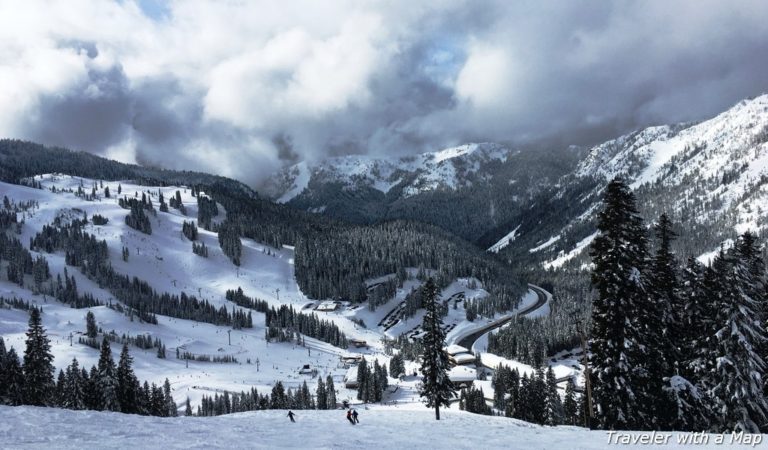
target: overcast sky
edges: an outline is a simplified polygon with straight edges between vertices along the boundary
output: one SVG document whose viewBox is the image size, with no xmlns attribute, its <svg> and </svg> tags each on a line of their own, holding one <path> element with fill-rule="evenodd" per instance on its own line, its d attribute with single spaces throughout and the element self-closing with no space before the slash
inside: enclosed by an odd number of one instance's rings
<svg viewBox="0 0 768 450">
<path fill-rule="evenodd" d="M 0 135 L 84 150 L 125 161 L 213 172 L 256 183 L 287 162 L 351 153 L 405 155 L 472 141 L 500 141 L 523 145 L 594 144 L 647 125 L 705 119 L 744 98 L 768 92 L 768 1 L 623 1 L 345 0 L 213 1 L 0 0 Z"/>
</svg>

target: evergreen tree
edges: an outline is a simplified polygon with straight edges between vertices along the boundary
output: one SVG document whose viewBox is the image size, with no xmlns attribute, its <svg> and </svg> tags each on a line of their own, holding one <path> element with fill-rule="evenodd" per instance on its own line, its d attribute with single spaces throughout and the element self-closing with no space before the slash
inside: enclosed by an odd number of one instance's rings
<svg viewBox="0 0 768 450">
<path fill-rule="evenodd" d="M 24 403 L 37 406 L 47 406 L 51 405 L 55 387 L 54 380 L 53 356 L 50 350 L 50 342 L 42 325 L 40 311 L 33 307 L 30 315 L 23 366 L 24 378 Z"/>
<path fill-rule="evenodd" d="M 12 346 L 8 351 L 5 358 L 5 397 L 0 399 L 9 405 L 14 406 L 20 405 L 25 403 L 25 376 L 18 355 Z"/>
<path fill-rule="evenodd" d="M 403 356 L 399 353 L 392 355 L 389 366 L 390 372 L 390 376 L 393 378 L 397 378 L 401 375 L 405 373 L 405 370 Z"/>
<path fill-rule="evenodd" d="M 277 381 L 273 387 L 271 394 L 271 409 L 284 409 L 288 408 L 288 399 L 282 382 Z"/>
<path fill-rule="evenodd" d="M 85 397 L 82 373 L 77 360 L 73 358 L 72 363 L 66 368 L 63 407 L 68 409 L 79 410 L 85 409 Z"/>
<path fill-rule="evenodd" d="M 456 396 L 453 384 L 448 377 L 448 371 L 449 363 L 448 356 L 443 349 L 445 342 L 445 333 L 442 327 L 442 319 L 438 311 L 437 304 L 438 290 L 433 279 L 429 277 L 422 290 L 422 300 L 426 313 L 423 320 L 422 328 L 425 334 L 423 340 L 424 352 L 422 356 L 421 371 L 423 375 L 422 384 L 420 391 L 420 395 L 425 398 L 427 408 L 435 408 L 436 420 L 440 420 L 439 410 L 440 406 L 450 407 L 450 399 Z"/>
<path fill-rule="evenodd" d="M 327 403 L 328 409 L 336 409 L 336 393 L 334 384 L 332 376 L 329 374 L 326 379 Z"/>
<path fill-rule="evenodd" d="M 119 388 L 117 376 L 117 369 L 112 357 L 110 345 L 108 340 L 105 336 L 102 342 L 96 375 L 96 379 L 94 384 L 98 393 L 98 403 L 96 409 L 110 411 L 120 411 L 119 394 Z"/>
<path fill-rule="evenodd" d="M 174 417 L 178 416 L 178 408 L 175 402 L 171 393 L 171 389 L 170 384 L 168 379 L 166 378 L 163 385 L 163 396 L 165 405 L 164 410 L 163 416 Z"/>
<path fill-rule="evenodd" d="M 86 315 L 86 335 L 90 338 L 94 338 L 97 336 L 98 330 L 96 323 L 94 314 L 89 310 Z"/>
<path fill-rule="evenodd" d="M 316 393 L 317 401 L 317 409 L 324 410 L 328 409 L 327 396 L 325 384 L 321 376 L 320 378 L 319 376 Z"/>
<path fill-rule="evenodd" d="M 654 229 L 657 240 L 657 250 L 651 262 L 648 280 L 648 305 L 635 316 L 639 328 L 638 345 L 644 349 L 645 360 L 642 379 L 646 382 L 637 386 L 644 423 L 638 425 L 644 428 L 659 430 L 669 429 L 671 421 L 677 415 L 675 403 L 668 389 L 665 389 L 665 380 L 679 372 L 679 361 L 682 355 L 680 345 L 683 339 L 680 327 L 684 314 L 684 306 L 681 302 L 677 272 L 677 262 L 671 250 L 671 245 L 676 235 L 672 229 L 672 224 L 666 214 L 662 214 Z"/>
<path fill-rule="evenodd" d="M 563 423 L 567 425 L 575 425 L 579 424 L 578 419 L 579 414 L 578 411 L 579 406 L 575 394 L 575 385 L 572 379 L 569 378 L 566 385 L 565 394 L 563 401 L 563 413 L 564 419 Z"/>
<path fill-rule="evenodd" d="M 7 352 L 3 338 L 0 335 L 0 404 L 4 404 L 5 397 L 7 392 L 7 373 L 6 364 Z"/>
<path fill-rule="evenodd" d="M 593 402 L 596 407 L 598 424 L 602 429 L 633 429 L 645 427 L 648 419 L 644 414 L 641 389 L 647 384 L 648 376 L 646 364 L 650 363 L 643 347 L 647 334 L 642 322 L 651 315 L 642 276 L 647 250 L 645 234 L 641 219 L 637 214 L 634 196 L 624 182 L 617 178 L 609 183 L 605 192 L 603 209 L 598 216 L 598 236 L 594 239 L 590 251 L 593 263 L 592 284 L 596 291 L 592 308 L 592 323 L 590 347 L 590 363 L 593 378 L 592 382 Z"/>
<path fill-rule="evenodd" d="M 564 423 L 564 416 L 563 405 L 558 392 L 557 391 L 556 378 L 552 367 L 549 367 L 546 373 L 546 413 L 545 424 L 552 426 L 559 425 Z"/>
<path fill-rule="evenodd" d="M 64 402 L 65 376 L 64 371 L 60 369 L 56 380 L 55 387 L 55 392 L 52 404 L 52 406 L 62 407 Z"/>
<path fill-rule="evenodd" d="M 137 402 L 137 398 L 139 383 L 132 368 L 133 358 L 130 356 L 127 344 L 124 344 L 120 355 L 117 370 L 118 400 L 122 412 L 127 413 L 138 413 Z"/>
<path fill-rule="evenodd" d="M 758 346 L 768 338 L 760 320 L 760 308 L 765 290 L 762 282 L 763 265 L 753 234 L 746 233 L 737 240 L 730 263 L 731 273 L 729 277 L 730 285 L 726 290 L 727 301 L 720 305 L 717 320 L 715 356 L 715 372 L 712 377 L 714 383 L 710 392 L 715 404 L 721 430 L 733 430 L 759 434 L 761 425 L 768 423 L 768 404 L 763 394 L 762 378 L 766 370 L 766 364 L 757 352 Z"/>
<path fill-rule="evenodd" d="M 185 407 L 185 416 L 192 416 L 193 414 L 189 397 L 186 398 Z"/>
<path fill-rule="evenodd" d="M 373 380 L 370 380 L 370 376 L 367 362 L 365 358 L 363 357 L 357 367 L 357 382 L 358 386 L 357 391 L 357 399 L 361 400 L 365 403 L 370 402 L 369 393 L 369 383 Z"/>
</svg>

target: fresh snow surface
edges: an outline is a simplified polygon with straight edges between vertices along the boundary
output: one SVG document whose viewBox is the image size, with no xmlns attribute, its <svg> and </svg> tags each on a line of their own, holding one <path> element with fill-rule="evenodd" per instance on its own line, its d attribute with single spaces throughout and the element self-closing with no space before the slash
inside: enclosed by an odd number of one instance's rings
<svg viewBox="0 0 768 450">
<path fill-rule="evenodd" d="M 471 143 L 438 151 L 403 157 L 379 157 L 364 155 L 352 155 L 330 158 L 314 165 L 303 162 L 290 167 L 275 177 L 283 187 L 278 187 L 283 190 L 277 194 L 277 201 L 284 203 L 289 201 L 301 193 L 308 185 L 310 178 L 316 176 L 322 179 L 342 183 L 351 186 L 358 185 L 367 186 L 385 193 L 403 181 L 405 175 L 412 175 L 407 185 L 403 186 L 403 196 L 408 197 L 424 192 L 439 189 L 456 189 L 462 186 L 462 172 L 472 173 L 480 169 L 481 163 L 493 160 L 506 161 L 511 150 L 497 144 L 489 143 Z M 457 164 L 462 167 L 457 172 Z"/>
<path fill-rule="evenodd" d="M 391 300 L 371 312 L 366 304 L 355 305 L 344 302 L 333 312 L 317 312 L 319 316 L 338 325 L 348 338 L 367 341 L 366 347 L 343 349 L 306 337 L 306 348 L 289 343 L 266 343 L 264 315 L 253 311 L 254 328 L 239 330 L 158 315 L 158 325 L 140 323 L 105 306 L 82 309 L 75 309 L 6 281 L 0 281 L 0 296 L 21 298 L 43 307 L 42 321 L 50 338 L 56 370 L 64 368 L 76 357 L 82 366 L 89 367 L 98 361 L 99 351 L 77 342 L 85 330 L 85 316 L 89 309 L 94 313 L 98 326 L 106 332 L 114 331 L 119 335 L 149 334 L 163 342 L 167 349 L 167 359 L 157 359 L 155 350 L 130 349 L 138 379 L 160 384 L 168 377 L 175 401 L 181 406 L 188 396 L 195 408 L 203 395 L 226 392 L 240 392 L 255 387 L 261 392 L 269 392 L 275 381 L 281 380 L 287 388 L 297 388 L 305 381 L 313 391 L 318 380 L 298 370 L 307 363 L 323 377 L 332 375 L 338 391 L 338 401 L 355 399 L 356 391 L 344 388 L 342 381 L 347 369 L 339 358 L 355 353 L 387 363 L 389 358 L 383 354 L 382 337 L 392 338 L 402 333 L 419 333 L 423 310 L 407 320 L 398 320 L 387 330 L 377 324 L 388 314 L 396 310 L 407 294 L 421 283 L 415 276 L 419 269 L 407 268 L 410 277 Z M 46 189 L 39 189 L 0 183 L 0 193 L 17 202 L 36 200 L 40 206 L 20 214 L 24 222 L 19 240 L 26 246 L 31 237 L 58 216 L 79 218 L 99 214 L 110 220 L 103 226 L 87 225 L 84 230 L 108 242 L 110 261 L 117 272 L 146 280 L 156 291 L 177 294 L 185 292 L 231 310 L 239 308 L 224 298 L 226 290 L 241 287 L 246 295 L 263 299 L 275 306 L 290 305 L 299 311 L 311 312 L 326 299 L 308 299 L 296 285 L 293 265 L 294 249 L 288 245 L 278 249 L 244 238 L 241 268 L 234 266 L 222 253 L 215 234 L 199 228 L 199 240 L 205 242 L 209 250 L 209 258 L 203 258 L 191 253 L 191 243 L 181 233 L 182 222 L 197 219 L 197 201 L 184 186 L 151 187 L 139 186 L 129 181 L 105 182 L 113 197 L 87 201 L 61 189 L 75 189 L 82 184 L 88 193 L 95 181 L 62 175 L 50 174 L 35 177 Z M 465 319 L 464 301 L 488 296 L 478 279 L 459 278 L 442 290 L 441 297 L 450 300 L 451 306 L 444 320 L 451 333 L 476 327 Z M 124 219 L 128 212 L 117 205 L 117 184 L 122 186 L 122 196 L 146 195 L 152 198 L 157 214 L 149 214 L 153 234 L 146 235 L 126 226 Z M 23 353 L 28 316 L 25 311 L 0 308 L 0 334 L 8 345 Z M 407 361 L 408 376 L 400 380 L 392 379 L 385 401 L 399 404 L 419 403 L 417 365 Z M 91 292 L 100 301 L 118 303 L 111 294 L 83 276 L 76 268 L 68 267 L 68 273 L 76 278 L 79 293 Z M 177 349 L 194 353 L 237 358 L 237 363 L 186 362 L 175 358 Z M 187 211 L 187 216 L 172 208 L 167 212 L 159 212 L 158 189 L 168 200 L 178 190 Z M 65 270 L 64 253 L 44 254 L 54 278 Z M 366 281 L 369 286 L 394 277 L 394 273 Z M 131 253 L 127 262 L 122 260 L 120 250 L 125 245 Z M 113 344 L 113 355 L 116 359 L 121 348 Z M 224 218 L 225 211 L 221 207 L 217 222 Z M 364 328 L 351 320 L 364 321 Z M 530 300 L 527 296 L 521 306 Z"/>
<path fill-rule="evenodd" d="M 441 421 L 435 421 L 434 412 L 421 405 L 415 405 L 411 408 L 390 407 L 358 408 L 360 424 L 352 425 L 345 419 L 345 411 L 296 411 L 296 423 L 290 423 L 285 410 L 260 411 L 205 418 L 191 417 L 166 418 L 146 417 L 105 412 L 75 411 L 48 408 L 0 406 L 0 448 L 33 449 L 133 448 L 138 449 L 284 448 L 311 449 L 339 448 L 346 449 L 407 449 L 416 448 L 439 449 L 555 449 L 586 450 L 616 448 L 616 444 L 610 446 L 607 432 L 566 426 L 554 427 L 539 426 L 508 418 L 478 415 L 458 411 L 456 407 L 441 410 Z M 669 435 L 668 445 L 642 445 L 648 449 L 666 449 L 682 447 L 676 440 L 690 435 L 683 433 L 655 433 L 661 437 Z M 715 445 L 715 435 L 706 435 L 711 443 L 694 448 L 742 449 L 755 448 L 745 445 Z M 651 434 L 631 432 L 623 434 L 638 437 Z M 726 444 L 731 435 L 725 435 Z"/>
<path fill-rule="evenodd" d="M 295 170 L 295 177 L 292 185 L 281 197 L 276 200 L 279 203 L 285 203 L 297 196 L 308 186 L 310 179 L 310 172 L 306 162 L 302 162 L 295 165 L 292 170 Z"/>
<path fill-rule="evenodd" d="M 568 253 L 562 252 L 554 260 L 546 262 L 542 265 L 547 269 L 552 268 L 557 268 L 561 266 L 571 259 L 575 257 L 588 246 L 592 243 L 592 241 L 597 237 L 598 233 L 597 231 L 578 242 L 574 248 L 570 251 Z"/>
<path fill-rule="evenodd" d="M 552 237 L 543 243 L 533 248 L 529 249 L 529 253 L 534 253 L 542 250 L 552 245 L 558 241 L 559 241 L 561 237 L 560 235 L 557 235 Z"/>
<path fill-rule="evenodd" d="M 517 230 L 521 227 L 518 225 L 517 227 L 494 244 L 486 250 L 490 252 L 497 253 L 501 250 L 506 247 L 517 238 Z"/>
</svg>

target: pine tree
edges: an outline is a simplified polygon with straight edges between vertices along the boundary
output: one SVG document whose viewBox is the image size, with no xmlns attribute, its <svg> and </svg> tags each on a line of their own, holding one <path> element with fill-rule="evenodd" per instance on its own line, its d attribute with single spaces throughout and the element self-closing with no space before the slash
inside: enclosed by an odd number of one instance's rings
<svg viewBox="0 0 768 450">
<path fill-rule="evenodd" d="M 271 409 L 286 409 L 288 406 L 288 399 L 282 382 L 277 381 L 273 387 L 270 398 L 271 398 Z"/>
<path fill-rule="evenodd" d="M 163 416 L 174 417 L 178 416 L 178 408 L 175 402 L 171 393 L 171 389 L 170 384 L 168 379 L 166 378 L 163 385 L 163 396 L 165 405 L 164 412 Z"/>
<path fill-rule="evenodd" d="M 72 362 L 66 369 L 63 407 L 70 409 L 77 410 L 85 409 L 85 397 L 82 373 L 77 360 L 73 358 Z"/>
<path fill-rule="evenodd" d="M 97 336 L 98 330 L 96 323 L 94 314 L 89 310 L 86 315 L 86 335 L 90 338 L 94 338 Z"/>
<path fill-rule="evenodd" d="M 438 291 L 433 279 L 429 277 L 422 290 L 422 302 L 426 312 L 423 321 L 422 328 L 424 332 L 423 344 L 424 350 L 422 357 L 421 371 L 423 375 L 422 384 L 420 390 L 420 395 L 425 398 L 427 408 L 435 408 L 436 420 L 440 420 L 439 410 L 440 406 L 450 407 L 450 400 L 456 396 L 453 384 L 448 377 L 448 371 L 449 363 L 448 356 L 443 349 L 445 342 L 445 333 L 442 327 L 442 318 L 438 312 L 437 303 Z"/>
<path fill-rule="evenodd" d="M 336 409 L 336 393 L 334 384 L 332 376 L 329 374 L 326 379 L 327 403 L 328 409 Z"/>
<path fill-rule="evenodd" d="M 18 355 L 12 346 L 6 355 L 5 362 L 5 381 L 6 379 L 5 395 L 4 402 L 9 405 L 14 406 L 20 405 L 25 403 L 25 376 Z"/>
<path fill-rule="evenodd" d="M 357 391 L 357 399 L 361 400 L 366 404 L 369 400 L 369 387 L 370 377 L 368 367 L 367 360 L 363 357 L 357 367 L 357 382 L 358 386 Z"/>
<path fill-rule="evenodd" d="M 569 378 L 566 385 L 565 394 L 563 401 L 563 413 L 564 419 L 563 423 L 567 425 L 575 425 L 579 424 L 578 419 L 579 414 L 578 410 L 579 406 L 575 396 L 575 385 L 571 377 Z"/>
<path fill-rule="evenodd" d="M 559 425 L 564 423 L 564 416 L 563 405 L 558 392 L 557 391 L 556 378 L 552 367 L 549 367 L 546 373 L 546 413 L 545 424 L 552 426 Z"/>
<path fill-rule="evenodd" d="M 52 406 L 62 407 L 64 402 L 65 377 L 64 371 L 60 369 L 56 380 L 55 387 L 55 392 Z"/>
<path fill-rule="evenodd" d="M 592 273 L 592 284 L 597 293 L 593 300 L 590 348 L 590 365 L 592 369 L 592 391 L 599 427 L 605 429 L 632 429 L 645 427 L 648 418 L 644 416 L 641 391 L 648 378 L 646 365 L 649 361 L 642 345 L 647 335 L 641 321 L 650 314 L 642 276 L 647 250 L 645 234 L 641 219 L 637 214 L 634 196 L 624 182 L 617 178 L 611 181 L 605 191 L 604 208 L 598 215 L 598 235 L 593 241 L 590 252 L 594 265 Z"/>
<path fill-rule="evenodd" d="M 104 337 L 101 347 L 99 360 L 97 366 L 96 379 L 94 384 L 98 393 L 98 403 L 96 409 L 108 411 L 120 411 L 119 394 L 119 389 L 117 377 L 117 369 L 112 357 L 110 345 L 108 339 Z"/>
<path fill-rule="evenodd" d="M 328 409 L 327 397 L 325 384 L 321 376 L 320 378 L 319 376 L 316 393 L 317 401 L 317 409 L 324 410 Z"/>
<path fill-rule="evenodd" d="M 124 344 L 121 352 L 116 374 L 118 390 L 117 388 L 118 401 L 122 412 L 127 413 L 138 413 L 137 402 L 137 394 L 139 383 L 132 368 L 133 358 L 130 356 L 127 344 Z"/>
<path fill-rule="evenodd" d="M 186 398 L 185 407 L 185 416 L 192 416 L 193 414 L 189 397 Z"/>
<path fill-rule="evenodd" d="M 768 339 L 766 332 L 761 325 L 759 308 L 764 300 L 762 296 L 765 291 L 762 279 L 763 265 L 753 234 L 746 233 L 738 239 L 729 263 L 731 271 L 729 278 L 730 286 L 726 287 L 726 300 L 720 306 L 717 318 L 715 357 L 715 372 L 712 377 L 713 385 L 710 392 L 715 404 L 721 430 L 733 430 L 759 434 L 761 425 L 768 422 L 768 404 L 762 390 L 762 378 L 766 370 L 765 363 L 757 352 L 758 346 Z"/>
<path fill-rule="evenodd" d="M 679 361 L 682 355 L 679 345 L 684 339 L 680 330 L 684 314 L 684 306 L 681 302 L 678 281 L 676 260 L 670 246 L 676 235 L 672 229 L 672 224 L 666 214 L 662 214 L 654 229 L 658 244 L 657 250 L 651 262 L 648 280 L 648 300 L 647 307 L 640 310 L 641 314 L 635 314 L 640 333 L 637 340 L 645 356 L 642 382 L 637 388 L 644 423 L 639 425 L 644 428 L 659 430 L 669 429 L 673 418 L 678 415 L 677 408 L 664 381 L 679 372 Z"/>
<path fill-rule="evenodd" d="M 404 362 L 403 357 L 399 352 L 391 357 L 389 366 L 390 372 L 390 376 L 393 378 L 397 378 L 401 375 L 405 373 Z"/>
<path fill-rule="evenodd" d="M 0 404 L 4 404 L 7 391 L 7 374 L 6 363 L 7 352 L 3 338 L 0 335 Z"/>
<path fill-rule="evenodd" d="M 30 315 L 23 366 L 24 378 L 24 403 L 37 406 L 47 406 L 51 405 L 55 387 L 54 380 L 53 356 L 50 350 L 50 343 L 41 322 L 40 312 L 37 308 L 33 307 Z"/>
</svg>

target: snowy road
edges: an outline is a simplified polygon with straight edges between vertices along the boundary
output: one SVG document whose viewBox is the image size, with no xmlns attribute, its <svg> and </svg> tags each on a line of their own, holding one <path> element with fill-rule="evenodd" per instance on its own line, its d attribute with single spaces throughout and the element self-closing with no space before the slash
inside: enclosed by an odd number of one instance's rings
<svg viewBox="0 0 768 450">
<path fill-rule="evenodd" d="M 535 292 L 538 297 L 536 303 L 521 310 L 514 315 L 499 320 L 481 328 L 464 337 L 458 341 L 458 345 L 466 348 L 471 349 L 475 341 L 484 334 L 492 330 L 500 327 L 512 320 L 518 317 L 527 315 L 535 311 L 543 306 L 547 303 L 547 299 L 552 295 L 536 285 L 528 284 L 529 288 Z"/>
</svg>

